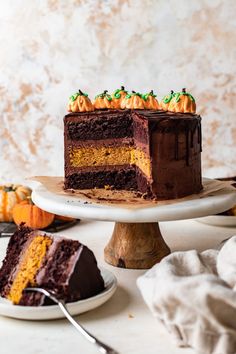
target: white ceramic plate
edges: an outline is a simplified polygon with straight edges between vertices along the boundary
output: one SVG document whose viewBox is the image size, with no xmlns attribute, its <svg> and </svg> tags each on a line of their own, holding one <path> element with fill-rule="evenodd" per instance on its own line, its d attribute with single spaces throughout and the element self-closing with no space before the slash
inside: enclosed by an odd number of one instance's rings
<svg viewBox="0 0 236 354">
<path fill-rule="evenodd" d="M 236 226 L 236 216 L 218 215 L 214 215 L 212 216 L 204 217 L 197 219 L 197 221 L 202 223 L 211 225 L 216 226 Z"/>
<path fill-rule="evenodd" d="M 0 297 L 0 315 L 19 319 L 30 320 L 45 320 L 56 319 L 65 317 L 61 310 L 57 305 L 36 307 L 28 306 L 22 306 L 14 305 L 9 301 Z M 113 273 L 103 268 L 101 271 L 105 284 L 105 290 L 101 293 L 88 299 L 82 300 L 76 302 L 70 303 L 67 306 L 69 310 L 72 315 L 77 315 L 91 310 L 105 303 L 114 293 L 117 287 L 117 280 Z"/>
</svg>

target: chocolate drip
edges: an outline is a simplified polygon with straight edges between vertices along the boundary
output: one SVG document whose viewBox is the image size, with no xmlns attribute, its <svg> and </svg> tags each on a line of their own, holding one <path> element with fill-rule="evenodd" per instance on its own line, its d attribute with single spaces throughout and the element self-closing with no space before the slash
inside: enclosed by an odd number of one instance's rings
<svg viewBox="0 0 236 354">
<path fill-rule="evenodd" d="M 193 148 L 194 146 L 193 141 L 194 137 L 194 133 L 196 129 L 192 130 L 191 129 L 190 142 L 190 147 Z"/>
<path fill-rule="evenodd" d="M 202 152 L 202 137 L 201 124 L 198 124 L 198 144 L 200 144 L 200 152 Z"/>
<path fill-rule="evenodd" d="M 175 134 L 175 160 L 178 160 L 179 158 L 179 145 L 178 147 L 179 143 L 178 138 L 179 133 L 176 129 Z"/>
<path fill-rule="evenodd" d="M 186 165 L 189 166 L 189 129 L 186 129 L 185 138 L 186 136 Z"/>
</svg>

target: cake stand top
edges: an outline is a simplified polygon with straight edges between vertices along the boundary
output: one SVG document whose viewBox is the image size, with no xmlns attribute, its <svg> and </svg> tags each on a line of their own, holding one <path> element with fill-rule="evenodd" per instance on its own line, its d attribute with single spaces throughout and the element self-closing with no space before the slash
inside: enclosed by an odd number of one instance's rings
<svg viewBox="0 0 236 354">
<path fill-rule="evenodd" d="M 48 190 L 42 183 L 33 188 L 32 199 L 35 204 L 42 209 L 55 214 L 71 217 L 85 219 L 108 221 L 113 221 L 127 223 L 139 223 L 163 221 L 172 221 L 176 220 L 197 218 L 222 212 L 232 207 L 236 202 L 236 191 L 226 188 L 213 192 L 209 196 L 193 195 L 190 200 L 179 200 L 171 204 L 166 203 L 147 205 L 141 205 L 135 208 L 130 207 L 117 204 L 98 204 L 93 202 L 87 203 L 82 199 L 77 196 L 65 195 Z M 203 179 L 203 185 L 206 180 L 209 184 L 209 179 Z"/>
</svg>

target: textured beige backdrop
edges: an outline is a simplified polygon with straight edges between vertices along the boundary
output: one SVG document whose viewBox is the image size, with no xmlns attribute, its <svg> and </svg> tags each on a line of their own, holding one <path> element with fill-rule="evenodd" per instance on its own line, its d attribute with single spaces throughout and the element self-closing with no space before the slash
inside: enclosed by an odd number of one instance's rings
<svg viewBox="0 0 236 354">
<path fill-rule="evenodd" d="M 73 0 L 13 0 L 0 3 L 1 44 L 0 63 L 1 122 L 0 127 L 0 179 L 17 181 L 28 175 L 63 174 L 63 127 L 62 120 L 69 95 L 80 88 L 93 96 L 104 89 L 113 90 L 122 83 L 129 89 L 144 91 L 152 89 L 161 97 L 171 89 L 178 90 L 186 86 L 197 99 L 198 112 L 203 116 L 204 147 L 203 158 L 203 170 L 205 176 L 228 176 L 236 173 L 236 0 L 171 0 L 129 0 L 89 0 L 85 1 Z"/>
</svg>

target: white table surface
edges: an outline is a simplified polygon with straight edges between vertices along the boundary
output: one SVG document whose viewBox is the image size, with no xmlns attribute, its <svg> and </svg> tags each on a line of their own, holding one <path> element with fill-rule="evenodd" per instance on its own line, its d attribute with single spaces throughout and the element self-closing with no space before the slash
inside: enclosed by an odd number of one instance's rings
<svg viewBox="0 0 236 354">
<path fill-rule="evenodd" d="M 114 223 L 110 222 L 99 222 L 83 221 L 77 226 L 63 232 L 62 234 L 78 239 L 90 247 L 94 252 L 100 265 L 114 272 L 118 280 L 118 288 L 114 296 L 104 305 L 88 313 L 78 316 L 81 323 L 90 331 L 99 338 L 116 349 L 122 354 L 194 354 L 193 350 L 189 349 L 177 348 L 166 331 L 153 317 L 144 303 L 136 285 L 136 278 L 144 272 L 139 270 L 129 270 L 112 267 L 105 263 L 103 259 L 103 249 L 110 237 Z M 0 354 L 7 354 L 98 354 L 97 350 L 76 332 L 72 326 L 65 320 L 47 321 L 40 322 L 16 320 L 0 316 Z M 193 220 L 184 221 L 164 222 L 160 224 L 162 233 L 172 251 L 193 249 L 202 250 L 214 247 L 222 240 L 236 234 L 236 228 L 224 228 L 201 224 Z M 6 246 L 9 239 L 0 239 L 0 260 L 4 257 Z"/>
</svg>

